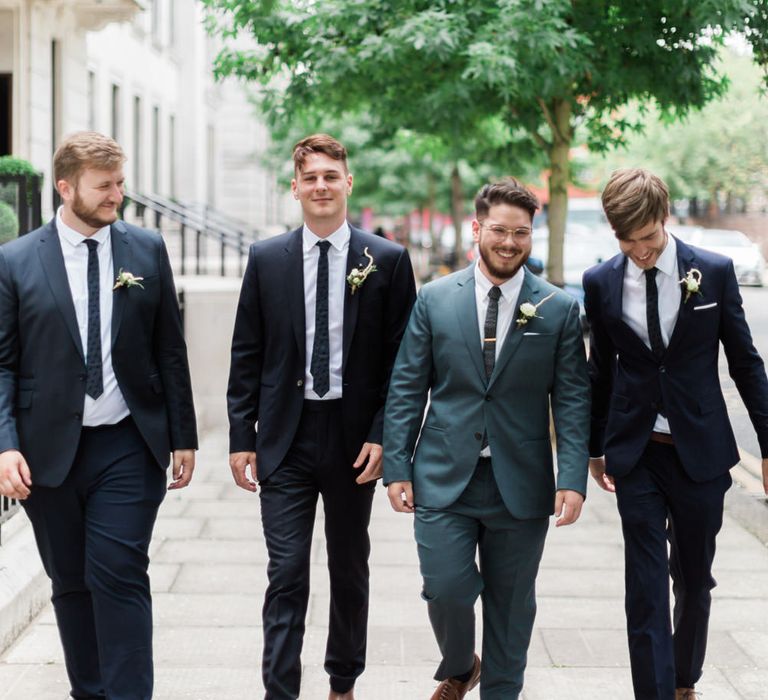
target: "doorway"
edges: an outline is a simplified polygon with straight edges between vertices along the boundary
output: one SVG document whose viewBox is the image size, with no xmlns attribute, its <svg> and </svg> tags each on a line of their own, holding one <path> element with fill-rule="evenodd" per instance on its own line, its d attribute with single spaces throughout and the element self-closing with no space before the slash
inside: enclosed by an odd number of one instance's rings
<svg viewBox="0 0 768 700">
<path fill-rule="evenodd" d="M 11 155 L 12 151 L 12 74 L 8 73 L 0 73 L 0 156 L 7 155 Z"/>
</svg>

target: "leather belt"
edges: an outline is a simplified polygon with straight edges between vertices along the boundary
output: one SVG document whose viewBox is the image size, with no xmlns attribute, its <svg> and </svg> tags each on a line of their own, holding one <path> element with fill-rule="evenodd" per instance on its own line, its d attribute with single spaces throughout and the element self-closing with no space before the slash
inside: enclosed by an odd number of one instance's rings
<svg viewBox="0 0 768 700">
<path fill-rule="evenodd" d="M 669 445 L 674 445 L 674 441 L 671 434 L 656 431 L 652 431 L 650 438 L 650 441 L 661 443 Z"/>
</svg>

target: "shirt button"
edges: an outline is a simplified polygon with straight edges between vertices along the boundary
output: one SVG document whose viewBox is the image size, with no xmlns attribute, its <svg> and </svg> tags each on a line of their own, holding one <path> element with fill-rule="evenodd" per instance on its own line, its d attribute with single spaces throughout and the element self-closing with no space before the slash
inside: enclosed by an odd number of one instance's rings
<svg viewBox="0 0 768 700">
<path fill-rule="evenodd" d="M 477 440 L 481 440 L 482 438 L 482 434 L 479 432 L 475 432 L 474 434 L 474 438 Z"/>
<path fill-rule="evenodd" d="M 304 384 L 303 379 L 302 381 L 301 379 L 296 382 L 297 387 L 301 388 Z"/>
</svg>

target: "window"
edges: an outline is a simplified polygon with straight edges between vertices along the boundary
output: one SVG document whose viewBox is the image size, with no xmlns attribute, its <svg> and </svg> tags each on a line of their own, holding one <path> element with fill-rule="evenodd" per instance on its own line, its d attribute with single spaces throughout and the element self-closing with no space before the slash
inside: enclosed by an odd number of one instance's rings
<svg viewBox="0 0 768 700">
<path fill-rule="evenodd" d="M 132 165 L 134 175 L 133 180 L 133 186 L 137 191 L 142 192 L 143 188 L 142 165 L 142 135 L 143 131 L 142 126 L 142 101 L 140 96 L 135 96 L 133 106 L 133 161 Z"/>
<path fill-rule="evenodd" d="M 116 84 L 112 84 L 111 89 L 111 124 L 110 135 L 114 140 L 119 142 L 120 138 L 120 87 Z"/>
<path fill-rule="evenodd" d="M 96 131 L 96 118 L 95 114 L 96 108 L 96 77 L 94 71 L 89 70 L 87 80 L 88 121 L 88 129 L 92 131 Z"/>
<path fill-rule="evenodd" d="M 155 105 L 152 112 L 152 189 L 154 194 L 160 194 L 160 111 L 159 106 Z"/>
</svg>

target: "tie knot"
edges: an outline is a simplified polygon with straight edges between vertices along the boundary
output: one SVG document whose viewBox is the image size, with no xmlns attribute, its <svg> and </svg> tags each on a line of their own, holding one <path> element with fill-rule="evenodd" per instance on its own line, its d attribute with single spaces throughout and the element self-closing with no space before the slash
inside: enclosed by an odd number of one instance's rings
<svg viewBox="0 0 768 700">
<path fill-rule="evenodd" d="M 494 301 L 498 301 L 501 295 L 501 291 L 499 287 L 493 285 L 487 294 L 489 298 Z"/>
<path fill-rule="evenodd" d="M 91 252 L 96 251 L 98 247 L 98 241 L 90 238 L 84 241 L 85 244 L 88 248 L 90 253 Z"/>
<path fill-rule="evenodd" d="M 652 268 L 644 271 L 644 273 L 647 279 L 654 280 L 657 274 L 658 270 L 658 268 L 654 267 Z"/>
<path fill-rule="evenodd" d="M 320 254 L 322 255 L 326 255 L 331 245 L 332 244 L 328 241 L 320 241 L 316 244 L 320 249 Z"/>
</svg>

